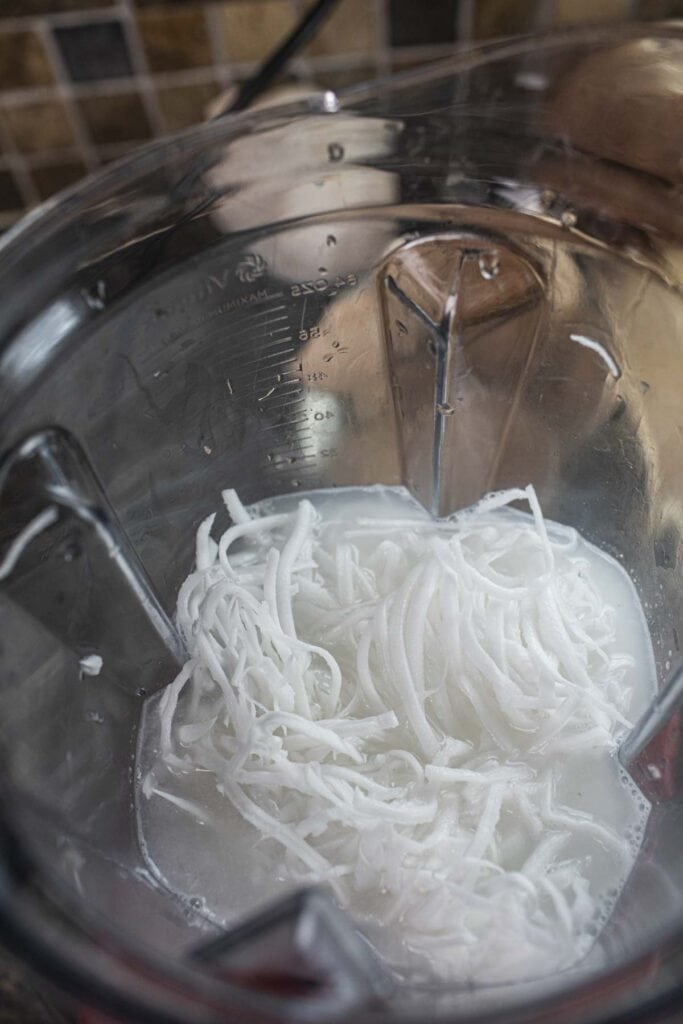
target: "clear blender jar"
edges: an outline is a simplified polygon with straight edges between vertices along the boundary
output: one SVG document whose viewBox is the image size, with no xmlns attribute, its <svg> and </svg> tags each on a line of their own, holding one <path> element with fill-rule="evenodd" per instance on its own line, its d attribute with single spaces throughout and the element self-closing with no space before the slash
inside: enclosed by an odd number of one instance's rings
<svg viewBox="0 0 683 1024">
<path fill-rule="evenodd" d="M 488 47 L 400 78 L 209 124 L 144 150 L 41 208 L 7 236 L 0 249 L 0 537 L 2 622 L 0 919 L 5 943 L 53 984 L 114 1019 L 156 1022 L 514 1020 L 595 1021 L 660 1018 L 680 1007 L 683 903 L 678 702 L 683 596 L 680 565 L 683 506 L 681 381 L 681 94 L 683 90 L 683 38 L 677 26 L 581 32 Z M 628 747 L 628 766 L 654 804 L 640 858 L 610 920 L 580 969 L 550 978 L 493 987 L 406 986 L 388 972 L 323 889 L 271 895 L 256 904 L 244 896 L 249 863 L 227 850 L 204 849 L 202 884 L 230 890 L 230 908 L 220 926 L 204 912 L 204 892 L 171 893 L 149 869 L 137 827 L 136 735 L 146 702 L 172 679 L 184 655 L 173 624 L 174 595 L 192 565 L 192 535 L 224 486 L 236 487 L 246 502 L 313 487 L 401 483 L 437 515 L 467 506 L 488 491 L 527 482 L 535 485 L 546 512 L 622 559 L 640 591 L 655 652 L 661 696 Z M 15 540 L 38 515 L 44 528 L 18 550 Z M 96 682 L 82 672 L 82 658 L 103 659 Z"/>
</svg>

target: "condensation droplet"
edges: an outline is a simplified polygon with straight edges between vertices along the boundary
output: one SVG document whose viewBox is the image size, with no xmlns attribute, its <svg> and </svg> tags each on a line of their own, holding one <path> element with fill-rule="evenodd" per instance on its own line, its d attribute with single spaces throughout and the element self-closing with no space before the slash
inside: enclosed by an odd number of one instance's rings
<svg viewBox="0 0 683 1024">
<path fill-rule="evenodd" d="M 99 280 L 92 287 L 83 290 L 82 294 L 87 305 L 94 310 L 100 311 L 105 308 L 106 298 L 106 285 L 103 280 Z"/>
<path fill-rule="evenodd" d="M 478 258 L 478 265 L 481 276 L 486 280 L 491 280 L 498 276 L 500 269 L 500 258 L 498 252 L 494 250 L 487 252 L 481 253 Z"/>
<path fill-rule="evenodd" d="M 103 724 L 104 718 L 102 714 L 96 711 L 91 711 L 86 712 L 85 716 L 86 720 L 92 722 L 96 724 Z"/>
<path fill-rule="evenodd" d="M 337 112 L 339 105 L 338 99 L 332 90 L 326 90 L 323 95 L 322 99 L 324 108 L 327 112 L 332 113 Z"/>
<path fill-rule="evenodd" d="M 300 481 L 298 480 L 293 480 L 291 481 L 292 487 L 296 488 L 300 487 Z"/>
<path fill-rule="evenodd" d="M 448 403 L 437 403 L 436 409 L 439 414 L 443 416 L 449 416 L 454 414 L 454 408 Z"/>
<path fill-rule="evenodd" d="M 344 155 L 344 147 L 339 143 L 333 142 L 328 145 L 328 154 L 330 162 L 337 162 L 343 159 Z"/>
<path fill-rule="evenodd" d="M 65 561 L 70 562 L 78 558 L 82 555 L 83 551 L 82 545 L 79 540 L 75 539 L 68 542 L 67 543 L 64 548 L 64 552 L 63 556 Z"/>
<path fill-rule="evenodd" d="M 198 897 L 192 897 L 189 902 L 191 906 L 195 909 L 201 909 L 203 905 L 203 900 Z"/>
<path fill-rule="evenodd" d="M 570 228 L 575 226 L 577 222 L 577 216 L 573 211 L 569 210 L 565 210 L 561 215 L 560 220 L 562 226 L 566 228 Z"/>
<path fill-rule="evenodd" d="M 142 687 L 138 687 L 135 692 L 136 696 L 141 697 L 141 698 L 146 696 L 147 692 L 146 688 Z"/>
<path fill-rule="evenodd" d="M 327 246 L 333 246 L 337 244 L 337 240 L 335 236 L 331 234 L 327 236 L 326 241 Z"/>
</svg>

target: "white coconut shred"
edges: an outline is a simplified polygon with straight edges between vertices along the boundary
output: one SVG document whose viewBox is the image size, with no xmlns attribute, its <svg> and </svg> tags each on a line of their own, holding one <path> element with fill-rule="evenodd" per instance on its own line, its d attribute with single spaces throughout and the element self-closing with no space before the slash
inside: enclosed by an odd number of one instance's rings
<svg viewBox="0 0 683 1024">
<path fill-rule="evenodd" d="M 234 524 L 215 541 L 212 514 L 198 527 L 195 569 L 179 590 L 176 621 L 191 658 L 159 700 L 160 746 L 156 769 L 143 780 L 145 798 L 163 797 L 188 816 L 206 822 L 207 810 L 182 793 L 182 779 L 208 772 L 221 796 L 271 845 L 273 870 L 294 884 L 325 882 L 394 963 L 411 957 L 437 978 L 485 983 L 533 976 L 566 967 L 583 957 L 634 861 L 648 807 L 628 786 L 614 758 L 617 740 L 654 687 L 651 656 L 637 596 L 623 569 L 569 528 L 545 522 L 533 487 L 491 495 L 467 512 L 434 521 L 398 489 L 371 488 L 354 504 L 354 489 L 318 500 L 274 500 L 271 511 L 245 509 L 233 490 L 222 495 Z M 157 783 L 161 767 L 180 788 Z M 531 515 L 509 509 L 512 501 L 527 503 Z"/>
</svg>

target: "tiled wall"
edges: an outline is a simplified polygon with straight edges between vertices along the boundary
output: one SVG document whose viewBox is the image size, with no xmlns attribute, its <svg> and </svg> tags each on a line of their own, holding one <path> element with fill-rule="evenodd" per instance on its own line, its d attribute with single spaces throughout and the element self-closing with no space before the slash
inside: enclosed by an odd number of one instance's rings
<svg viewBox="0 0 683 1024">
<path fill-rule="evenodd" d="M 15 221 L 23 210 L 148 139 L 182 128 L 203 118 L 207 103 L 221 90 L 249 75 L 297 20 L 307 0 L 231 0 L 213 3 L 136 0 L 0 0 L 0 229 Z M 683 0 L 340 0 L 339 6 L 291 68 L 290 77 L 335 89 L 449 53 L 455 43 L 516 33 L 573 21 L 683 15 Z"/>
</svg>

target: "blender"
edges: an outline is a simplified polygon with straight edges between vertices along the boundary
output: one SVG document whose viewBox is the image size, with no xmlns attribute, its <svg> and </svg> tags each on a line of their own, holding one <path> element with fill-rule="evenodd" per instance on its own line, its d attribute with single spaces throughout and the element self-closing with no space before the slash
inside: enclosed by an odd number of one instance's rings
<svg viewBox="0 0 683 1024">
<path fill-rule="evenodd" d="M 297 103 L 233 116 L 148 147 L 45 205 L 6 236 L 0 248 L 0 596 L 2 611 L 0 914 L 3 941 L 49 982 L 112 1019 L 146 1022 L 293 1021 L 595 1021 L 667 1018 L 681 1006 L 683 957 L 679 714 L 683 596 L 680 564 L 683 509 L 680 315 L 683 223 L 680 106 L 683 89 L 683 35 L 675 24 L 573 32 L 487 46 L 442 63 L 338 95 L 324 90 Z M 436 516 L 466 507 L 487 492 L 532 482 L 546 512 L 620 559 L 636 584 L 651 634 L 661 695 L 622 750 L 623 761 L 653 804 L 639 860 L 593 951 L 577 968 L 554 977 L 488 987 L 403 984 L 378 958 L 324 888 L 288 892 L 256 904 L 243 898 L 240 877 L 250 864 L 231 850 L 198 849 L 206 883 L 229 888 L 233 911 L 218 924 L 201 893 L 175 893 L 150 868 L 137 826 L 136 738 L 146 702 L 170 682 L 185 658 L 173 621 L 174 596 L 193 563 L 191 538 L 224 487 L 236 488 L 245 503 L 300 490 L 370 484 L 402 485 Z"/>
</svg>

